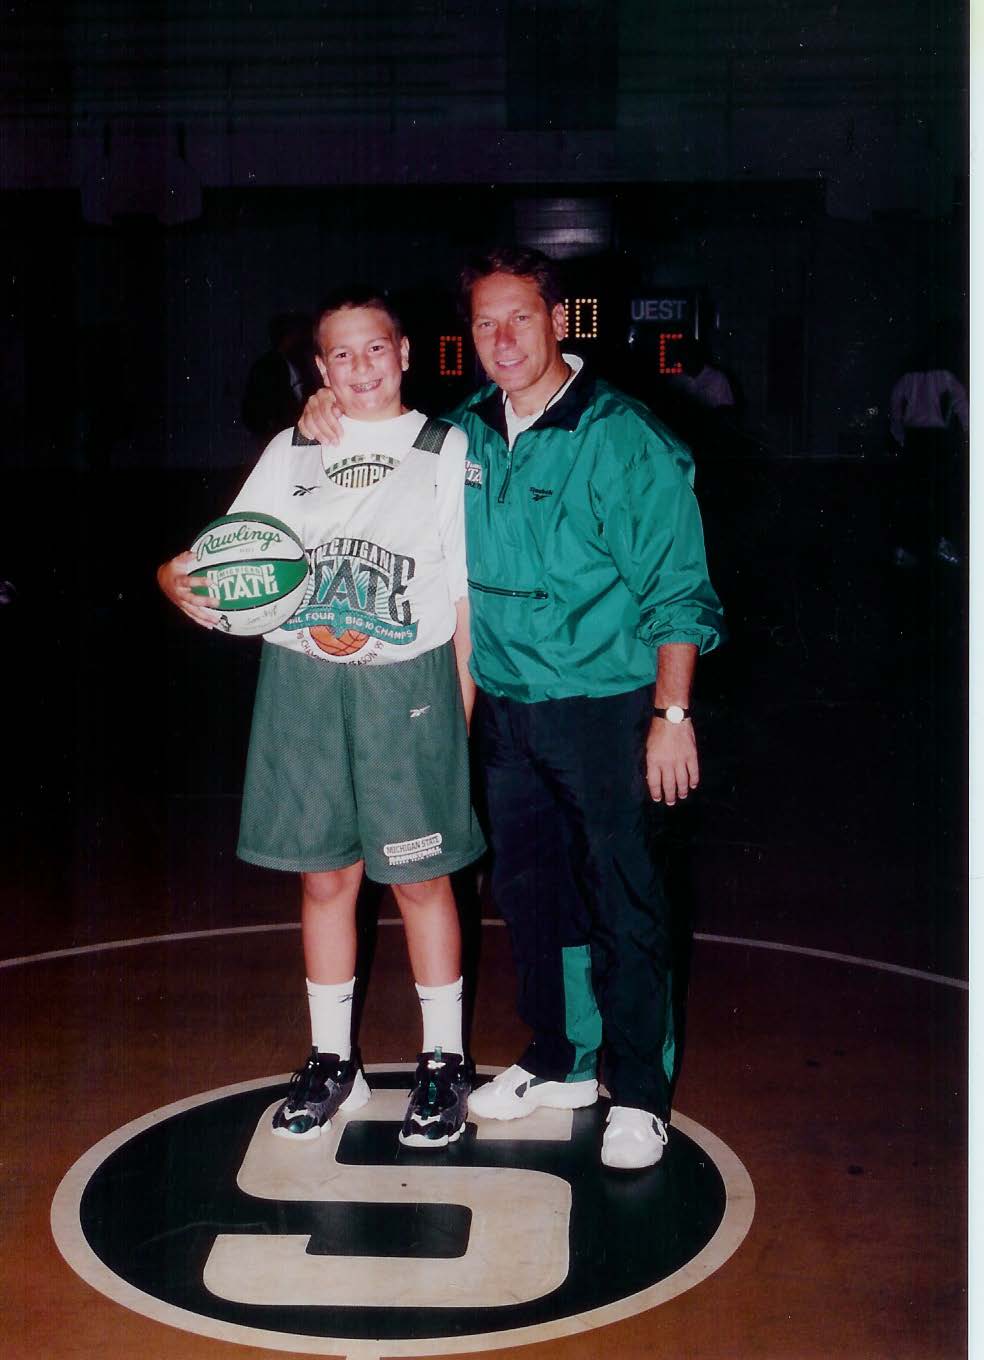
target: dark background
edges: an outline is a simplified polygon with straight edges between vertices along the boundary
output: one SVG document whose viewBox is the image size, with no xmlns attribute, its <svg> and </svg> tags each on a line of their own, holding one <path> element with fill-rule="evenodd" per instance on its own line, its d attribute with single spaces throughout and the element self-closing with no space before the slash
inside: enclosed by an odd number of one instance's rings
<svg viewBox="0 0 984 1360">
<path fill-rule="evenodd" d="M 966 11 L 960 3 L 699 0 L 683 8 L 583 0 L 494 3 L 151 3 L 132 8 L 83 1 L 5 7 L 0 74 L 0 399 L 0 491 L 6 511 L 0 570 L 17 594 L 0 612 L 5 697 L 7 918 L 18 951 L 103 939 L 131 901 L 134 928 L 207 928 L 239 901 L 244 921 L 291 910 L 293 883 L 235 864 L 232 850 L 257 644 L 201 634 L 158 599 L 152 571 L 226 505 L 256 452 L 239 414 L 244 385 L 274 313 L 311 307 L 325 287 L 356 274 L 392 287 L 406 304 L 413 347 L 413 399 L 436 412 L 469 385 L 439 374 L 439 335 L 461 333 L 452 295 L 457 266 L 475 244 L 518 237 L 566 260 L 575 296 L 599 298 L 599 339 L 581 346 L 607 375 L 660 405 L 660 389 L 626 347 L 631 299 L 679 292 L 699 300 L 702 333 L 743 395 L 739 420 L 690 431 L 714 579 L 728 610 L 732 641 L 701 666 L 699 701 L 705 787 L 673 827 L 692 855 L 693 917 L 700 928 L 863 954 L 954 976 L 965 974 L 965 570 L 927 562 L 907 573 L 891 566 L 902 483 L 886 434 L 889 388 L 927 339 L 966 382 Z"/>
</svg>

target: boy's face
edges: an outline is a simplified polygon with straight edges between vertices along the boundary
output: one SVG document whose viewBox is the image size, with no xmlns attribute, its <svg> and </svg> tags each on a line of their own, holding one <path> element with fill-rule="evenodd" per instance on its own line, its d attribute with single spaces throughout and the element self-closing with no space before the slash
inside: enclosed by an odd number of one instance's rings
<svg viewBox="0 0 984 1360">
<path fill-rule="evenodd" d="M 324 318 L 319 327 L 317 364 L 322 376 L 331 387 L 343 413 L 356 420 L 383 420 L 398 416 L 405 411 L 401 398 L 402 374 L 409 368 L 409 344 L 407 338 L 398 336 L 391 320 L 383 311 L 369 307 L 342 309 Z"/>
</svg>

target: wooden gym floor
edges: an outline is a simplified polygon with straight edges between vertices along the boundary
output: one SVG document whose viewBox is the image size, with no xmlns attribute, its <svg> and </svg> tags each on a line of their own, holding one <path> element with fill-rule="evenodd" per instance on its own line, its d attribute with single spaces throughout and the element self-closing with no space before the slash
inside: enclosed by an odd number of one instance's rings
<svg viewBox="0 0 984 1360">
<path fill-rule="evenodd" d="M 747 1234 L 707 1277 L 654 1308 L 496 1353 L 540 1360 L 646 1356 L 788 1360 L 948 1360 L 966 1353 L 966 984 L 962 746 L 963 589 L 959 573 L 892 574 L 877 527 L 879 490 L 855 471 L 853 486 L 785 487 L 787 525 L 742 580 L 726 569 L 734 545 L 721 533 L 718 572 L 735 636 L 728 650 L 707 660 L 700 683 L 705 786 L 673 823 L 680 906 L 694 930 L 685 1054 L 675 1109 L 726 1144 L 751 1178 L 755 1211 Z M 307 1049 L 294 883 L 234 861 L 237 797 L 256 648 L 197 632 L 160 608 L 146 582 L 152 551 L 136 580 L 116 591 L 108 563 L 84 581 L 53 567 L 54 597 L 65 626 L 53 629 L 51 602 L 22 596 L 2 617 L 12 777 L 2 831 L 5 866 L 0 942 L 5 1064 L 0 1148 L 4 1355 L 19 1360 L 141 1355 L 156 1360 L 267 1356 L 270 1349 L 181 1330 L 100 1293 L 71 1269 L 55 1246 L 49 1219 L 57 1186 L 79 1157 L 120 1127 L 173 1102 L 290 1071 Z M 392 1066 L 413 1060 L 419 1024 L 399 927 L 384 895 L 361 1037 L 365 1062 Z M 525 1039 L 512 1008 L 513 974 L 506 933 L 489 901 L 463 905 L 469 934 L 480 946 L 472 1050 L 480 1065 L 509 1064 Z M 850 499 L 850 519 L 836 555 L 825 551 L 813 507 Z M 184 501 L 206 493 L 180 485 L 160 494 L 162 525 Z M 670 1214 L 647 1223 L 650 1233 L 672 1235 L 679 1227 Z M 716 522 L 713 487 L 708 497 L 709 541 Z M 354 1344 L 333 1353 L 368 1356 Z M 591 1224 L 603 1244 L 608 1221 Z"/>
</svg>

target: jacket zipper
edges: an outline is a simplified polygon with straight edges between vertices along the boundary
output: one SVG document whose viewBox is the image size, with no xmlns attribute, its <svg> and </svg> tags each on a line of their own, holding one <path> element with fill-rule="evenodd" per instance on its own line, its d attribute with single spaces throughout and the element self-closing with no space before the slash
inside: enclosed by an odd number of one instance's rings
<svg viewBox="0 0 984 1360">
<path fill-rule="evenodd" d="M 504 502 L 511 477 L 512 465 L 512 450 L 507 448 L 507 464 L 506 473 L 496 501 L 500 504 Z"/>
<path fill-rule="evenodd" d="M 544 599 L 548 598 L 548 593 L 543 589 L 525 590 L 516 590 L 497 587 L 480 584 L 469 579 L 468 584 L 469 588 L 484 593 L 502 596 L 522 598 Z"/>
<path fill-rule="evenodd" d="M 468 583 L 469 587 L 480 592 L 506 597 L 519 598 L 544 599 L 548 598 L 547 592 L 541 589 L 529 590 L 516 590 L 497 587 L 480 584 L 469 579 Z M 498 504 L 504 502 L 511 478 L 513 458 L 513 450 L 507 447 L 506 451 L 507 461 L 506 473 L 497 498 Z"/>
</svg>

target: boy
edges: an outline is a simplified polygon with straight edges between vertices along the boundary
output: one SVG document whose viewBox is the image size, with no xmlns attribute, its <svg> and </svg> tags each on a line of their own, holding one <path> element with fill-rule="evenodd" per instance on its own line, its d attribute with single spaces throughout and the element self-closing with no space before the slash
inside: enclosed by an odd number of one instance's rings
<svg viewBox="0 0 984 1360">
<path fill-rule="evenodd" d="M 400 387 L 409 363 L 409 342 L 387 301 L 371 290 L 346 290 L 329 298 L 315 322 L 317 365 L 343 412 L 341 443 L 323 447 L 288 429 L 273 438 L 231 508 L 269 512 L 292 527 L 308 550 L 313 573 L 305 601 L 290 621 L 265 636 L 247 765 L 238 855 L 249 862 L 302 874 L 302 934 L 313 1048 L 273 1118 L 274 1134 L 299 1140 L 317 1137 L 338 1110 L 357 1110 L 371 1095 L 350 1039 L 356 946 L 356 901 L 363 873 L 391 886 L 405 926 L 409 956 L 423 1012 L 424 1040 L 400 1142 L 433 1149 L 457 1140 L 464 1126 L 473 1073 L 462 1046 L 460 930 L 448 875 L 479 857 L 485 847 L 468 799 L 467 726 L 475 692 L 467 670 L 469 650 L 462 497 L 467 442 L 461 432 L 403 406 Z M 215 626 L 214 601 L 193 593 L 192 558 L 186 552 L 159 568 L 163 592 L 199 625 Z"/>
</svg>

